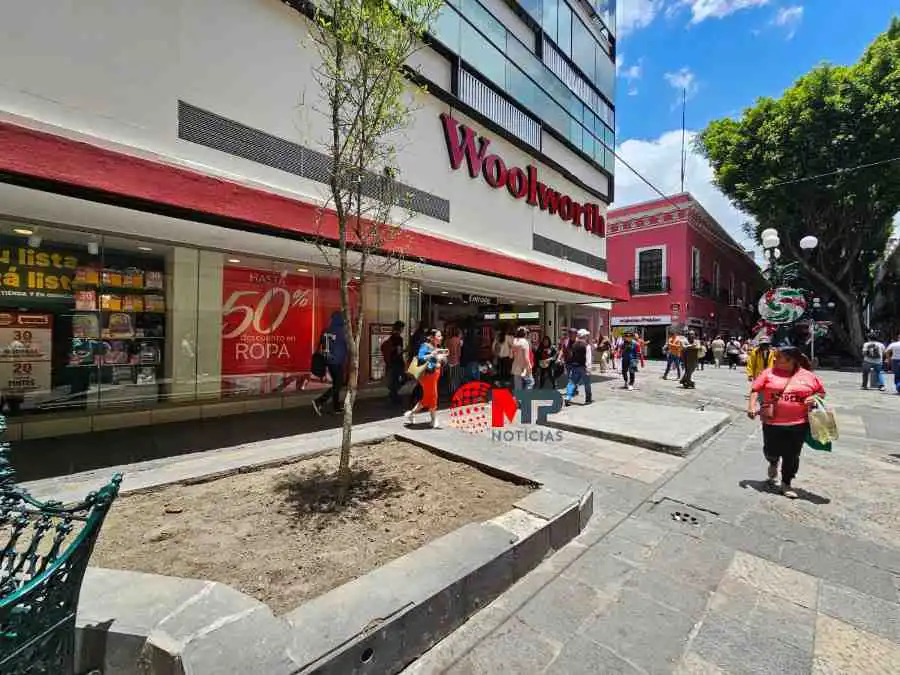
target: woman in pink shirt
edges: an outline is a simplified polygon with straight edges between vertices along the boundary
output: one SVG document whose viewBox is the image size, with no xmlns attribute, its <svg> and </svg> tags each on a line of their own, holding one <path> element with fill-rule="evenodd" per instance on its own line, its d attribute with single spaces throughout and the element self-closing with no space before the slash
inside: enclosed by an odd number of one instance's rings
<svg viewBox="0 0 900 675">
<path fill-rule="evenodd" d="M 779 464 L 781 462 L 782 493 L 789 498 L 796 498 L 798 494 L 790 487 L 798 470 L 801 450 L 805 440 L 808 427 L 808 412 L 813 402 L 813 396 L 825 394 L 824 386 L 817 376 L 811 372 L 808 359 L 795 346 L 779 347 L 774 366 L 763 371 L 752 383 L 747 413 L 750 418 L 760 417 L 763 424 L 763 452 L 769 464 L 767 476 L 770 486 L 775 487 Z M 758 397 L 760 401 L 759 410 L 756 406 Z"/>
</svg>

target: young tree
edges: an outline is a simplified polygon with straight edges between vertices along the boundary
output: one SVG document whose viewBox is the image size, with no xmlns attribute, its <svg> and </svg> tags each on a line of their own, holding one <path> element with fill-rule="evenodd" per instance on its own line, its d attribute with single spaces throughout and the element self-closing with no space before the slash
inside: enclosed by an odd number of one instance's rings
<svg viewBox="0 0 900 675">
<path fill-rule="evenodd" d="M 800 271 L 819 294 L 834 299 L 840 314 L 833 328 L 846 346 L 856 353 L 864 340 L 862 311 L 874 288 L 873 266 L 882 256 L 892 228 L 891 220 L 900 209 L 900 161 L 896 161 L 900 142 L 900 19 L 894 18 L 888 30 L 876 38 L 857 63 L 851 66 L 820 65 L 801 78 L 778 99 L 761 98 L 737 120 L 725 119 L 712 122 L 697 138 L 698 149 L 712 162 L 716 184 L 738 207 L 755 218 L 755 236 L 771 226 L 779 230 L 786 259 L 798 262 Z M 820 245 L 808 257 L 799 250 L 799 239 L 808 234 L 817 236 Z"/>
<path fill-rule="evenodd" d="M 309 35 L 320 59 L 313 69 L 321 101 L 316 107 L 328 120 L 329 133 L 325 149 L 331 160 L 330 197 L 322 214 L 323 244 L 319 246 L 339 275 L 341 312 L 348 351 L 348 385 L 344 396 L 338 500 L 345 501 L 351 478 L 350 458 L 353 412 L 359 381 L 360 345 L 364 324 L 362 305 L 366 278 L 374 264 L 398 272 L 403 247 L 396 211 L 402 208 L 405 196 L 396 180 L 397 137 L 410 122 L 416 87 L 411 83 L 407 62 L 422 45 L 422 38 L 443 5 L 442 0 L 315 0 Z"/>
</svg>

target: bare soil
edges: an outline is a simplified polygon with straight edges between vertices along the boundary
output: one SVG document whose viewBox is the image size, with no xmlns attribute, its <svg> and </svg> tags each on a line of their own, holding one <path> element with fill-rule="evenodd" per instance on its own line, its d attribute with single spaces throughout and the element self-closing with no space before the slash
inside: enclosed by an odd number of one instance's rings
<svg viewBox="0 0 900 675">
<path fill-rule="evenodd" d="M 225 583 L 270 605 L 278 615 L 292 610 L 303 602 L 366 573 L 468 523 L 486 520 L 507 511 L 531 489 L 498 479 L 465 464 L 444 459 L 408 443 L 391 440 L 354 448 L 353 483 L 345 507 L 335 504 L 337 452 L 282 466 L 224 477 L 200 484 L 168 486 L 155 491 L 124 496 L 117 500 L 105 523 L 91 561 L 91 565 L 175 576 L 206 579 Z"/>
</svg>

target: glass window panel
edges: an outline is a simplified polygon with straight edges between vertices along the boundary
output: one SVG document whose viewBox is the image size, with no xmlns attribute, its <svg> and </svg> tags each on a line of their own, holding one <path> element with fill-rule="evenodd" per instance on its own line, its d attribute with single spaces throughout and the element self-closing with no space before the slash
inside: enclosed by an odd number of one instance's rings
<svg viewBox="0 0 900 675">
<path fill-rule="evenodd" d="M 540 0 L 520 0 L 519 5 L 540 24 L 541 21 L 541 4 Z"/>
<path fill-rule="evenodd" d="M 615 158 L 612 152 L 606 151 L 605 154 L 605 161 L 604 166 L 610 173 L 614 173 L 615 169 Z"/>
<path fill-rule="evenodd" d="M 564 0 L 560 0 L 558 12 L 558 30 L 557 43 L 561 51 L 568 56 L 571 56 L 571 41 L 572 19 L 572 14 L 571 10 Z"/>
<path fill-rule="evenodd" d="M 460 0 L 461 4 L 461 12 L 462 16 L 481 31 L 489 40 L 502 49 L 506 48 L 506 28 L 489 13 L 475 0 Z"/>
<path fill-rule="evenodd" d="M 596 58 L 597 62 L 596 69 L 593 79 L 595 86 L 609 99 L 614 100 L 615 94 L 615 65 L 611 58 L 600 48 L 598 47 L 596 51 Z"/>
<path fill-rule="evenodd" d="M 594 158 L 597 163 L 602 166 L 604 165 L 604 155 L 605 151 L 602 145 L 597 142 L 594 147 Z"/>
<path fill-rule="evenodd" d="M 588 30 L 580 20 L 573 20 L 572 53 L 572 58 L 575 63 L 585 74 L 589 80 L 594 80 L 596 67 L 595 60 L 595 48 L 596 44 L 592 36 Z"/>
<path fill-rule="evenodd" d="M 605 126 L 604 131 L 604 141 L 608 147 L 614 147 L 615 143 L 615 136 L 613 130 Z"/>
<path fill-rule="evenodd" d="M 569 131 L 569 139 L 575 147 L 580 148 L 582 147 L 583 127 L 576 121 L 570 118 Z"/>
<path fill-rule="evenodd" d="M 585 131 L 583 135 L 583 144 L 582 149 L 588 156 L 593 157 L 594 155 L 595 140 L 593 136 L 589 133 Z"/>
<path fill-rule="evenodd" d="M 485 41 L 482 35 L 466 22 L 461 23 L 461 56 L 479 72 L 501 87 L 505 87 L 505 57 L 489 43 Z"/>
<path fill-rule="evenodd" d="M 558 38 L 557 26 L 558 24 L 558 4 L 559 0 L 543 0 L 543 15 L 542 26 L 544 30 L 555 43 Z"/>
<path fill-rule="evenodd" d="M 518 102 L 537 115 L 540 115 L 540 103 L 536 96 L 536 87 L 532 81 L 520 70 L 508 62 L 506 69 L 506 91 Z"/>
<path fill-rule="evenodd" d="M 453 9 L 446 5 L 441 8 L 440 13 L 431 28 L 431 34 L 455 53 L 460 54 L 460 17 Z"/>
</svg>

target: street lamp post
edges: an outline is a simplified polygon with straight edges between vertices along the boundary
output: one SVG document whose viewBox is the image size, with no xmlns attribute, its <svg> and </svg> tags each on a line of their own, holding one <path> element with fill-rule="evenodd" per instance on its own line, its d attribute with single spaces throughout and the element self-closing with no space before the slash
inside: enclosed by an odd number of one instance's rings
<svg viewBox="0 0 900 675">
<path fill-rule="evenodd" d="M 782 281 L 779 276 L 778 261 L 781 257 L 781 253 L 780 246 L 781 242 L 779 232 L 774 228 L 767 228 L 760 233 L 764 256 L 769 261 L 769 280 L 771 287 L 775 287 Z M 811 235 L 807 235 L 800 239 L 799 245 L 802 250 L 806 251 L 810 251 L 816 248 L 819 244 L 817 237 Z M 811 349 L 811 358 L 814 358 L 814 343 Z M 813 331 L 814 329 L 814 318 L 813 320 Z M 795 262 L 790 265 L 796 265 Z"/>
<path fill-rule="evenodd" d="M 815 339 L 816 335 L 815 331 L 816 327 L 816 311 L 821 308 L 821 299 L 818 297 L 813 297 L 812 302 L 810 324 L 810 332 L 811 336 L 810 349 L 810 359 L 814 366 L 816 365 L 815 356 Z"/>
</svg>

